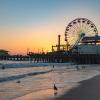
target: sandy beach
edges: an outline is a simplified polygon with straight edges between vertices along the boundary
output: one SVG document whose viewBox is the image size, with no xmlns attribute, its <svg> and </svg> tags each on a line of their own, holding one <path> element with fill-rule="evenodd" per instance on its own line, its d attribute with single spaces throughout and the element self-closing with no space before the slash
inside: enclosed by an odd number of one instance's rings
<svg viewBox="0 0 100 100">
<path fill-rule="evenodd" d="M 48 63 L 46 67 L 44 64 L 37 63 L 37 65 L 35 63 L 35 65 L 33 63 L 33 67 L 30 67 L 30 64 L 29 65 L 27 64 L 28 67 L 25 66 L 25 67 L 21 64 L 15 64 L 17 63 L 12 64 L 10 62 L 10 65 L 6 63 L 6 67 L 4 70 L 0 69 L 0 100 L 54 100 L 52 99 L 59 100 L 96 100 L 98 99 L 93 99 L 93 97 L 98 97 L 93 95 L 95 91 L 92 90 L 100 90 L 98 87 L 99 87 L 100 82 L 98 82 L 100 79 L 100 69 L 99 65 L 84 65 L 85 67 L 85 69 L 82 68 L 82 65 L 79 65 L 79 70 L 76 69 L 76 65 L 68 64 L 54 64 L 52 65 Z M 58 89 L 57 92 L 57 94 L 55 96 L 54 87 L 53 89 L 54 83 Z M 52 70 L 52 66 L 54 65 L 55 66 L 53 70 Z M 23 66 L 21 68 L 17 67 L 17 65 L 19 66 Z M 84 99 L 88 97 L 90 99 Z M 97 95 L 99 96 L 100 95 L 96 93 L 96 95 Z M 39 73 L 41 72 L 46 72 L 44 73 Z M 10 67 L 10 66 L 11 65 L 13 67 Z M 50 72 L 47 71 L 51 70 Z M 20 81 L 20 83 L 17 82 Z M 73 98 L 77 98 L 75 99 L 73 99 Z M 71 98 L 71 99 L 67 99 L 70 98 Z M 36 67 L 34 66 L 36 65 Z M 78 98 L 80 99 L 76 99 Z M 5 66 L 5 63 L 4 64 Z M 94 77 L 96 78 L 93 78 Z M 94 81 L 95 80 L 97 81 Z"/>
<path fill-rule="evenodd" d="M 81 84 L 77 87 L 70 90 L 68 90 L 70 91 L 66 93 L 60 97 L 59 97 L 53 100 L 100 100 L 100 75 L 98 76 L 97 76 L 88 80 L 86 80 L 79 83 Z"/>
</svg>

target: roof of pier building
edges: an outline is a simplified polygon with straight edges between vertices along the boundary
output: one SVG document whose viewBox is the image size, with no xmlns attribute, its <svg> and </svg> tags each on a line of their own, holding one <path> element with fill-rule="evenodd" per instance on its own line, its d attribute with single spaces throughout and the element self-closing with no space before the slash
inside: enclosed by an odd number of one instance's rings
<svg viewBox="0 0 100 100">
<path fill-rule="evenodd" d="M 0 56 L 8 55 L 8 53 L 9 51 L 1 49 L 0 50 Z"/>
<path fill-rule="evenodd" d="M 100 43 L 100 36 L 88 36 L 84 37 L 81 41 L 81 43 Z"/>
</svg>

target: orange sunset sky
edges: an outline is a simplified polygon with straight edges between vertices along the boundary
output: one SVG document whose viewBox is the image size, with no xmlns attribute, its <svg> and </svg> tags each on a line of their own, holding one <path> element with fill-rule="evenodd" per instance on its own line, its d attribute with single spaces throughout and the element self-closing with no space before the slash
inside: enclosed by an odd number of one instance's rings
<svg viewBox="0 0 100 100">
<path fill-rule="evenodd" d="M 0 49 L 4 49 L 10 51 L 11 54 L 26 54 L 28 48 L 30 51 L 37 52 L 42 50 L 42 47 L 45 52 L 52 50 L 51 49 L 52 44 L 57 44 L 57 35 L 60 34 L 62 39 L 61 42 L 64 43 L 64 35 L 65 29 L 68 23 L 74 19 L 80 17 L 84 17 L 89 19 L 94 22 L 97 27 L 97 28 L 100 33 L 100 15 L 99 11 L 100 7 L 100 0 L 0 0 Z"/>
</svg>

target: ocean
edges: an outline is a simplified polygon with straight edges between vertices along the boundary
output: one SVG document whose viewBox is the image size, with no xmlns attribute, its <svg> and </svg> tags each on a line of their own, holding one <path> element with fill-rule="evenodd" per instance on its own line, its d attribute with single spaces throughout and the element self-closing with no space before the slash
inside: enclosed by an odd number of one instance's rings
<svg viewBox="0 0 100 100">
<path fill-rule="evenodd" d="M 78 86 L 81 84 L 78 82 L 89 79 L 97 75 L 100 75 L 100 66 L 98 65 L 77 65 L 72 63 L 37 63 L 21 61 L 0 61 L 0 100 L 51 100 L 57 97 L 62 95 L 74 87 Z M 54 91 L 54 84 L 55 84 L 58 90 L 56 91 Z M 78 69 L 77 67 L 78 66 Z"/>
</svg>

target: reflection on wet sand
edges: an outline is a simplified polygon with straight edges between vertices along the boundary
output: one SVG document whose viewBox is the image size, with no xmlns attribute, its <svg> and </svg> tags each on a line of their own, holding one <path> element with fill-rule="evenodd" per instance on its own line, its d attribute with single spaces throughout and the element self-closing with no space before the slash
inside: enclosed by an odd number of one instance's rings
<svg viewBox="0 0 100 100">
<path fill-rule="evenodd" d="M 33 92 L 24 96 L 17 98 L 13 99 L 16 100 L 43 100 L 48 99 L 52 97 L 53 99 L 54 93 L 53 95 L 54 91 L 53 89 L 48 89 L 46 90 L 42 90 L 35 92 Z"/>
<path fill-rule="evenodd" d="M 79 85 L 78 83 L 79 81 L 88 79 L 100 74 L 100 68 L 99 66 L 91 67 L 91 64 L 88 68 L 89 64 L 86 68 L 83 68 L 82 69 L 80 64 L 79 66 L 81 69 L 78 71 L 76 70 L 75 65 L 63 66 L 61 66 L 55 65 L 54 68 L 52 66 L 54 65 L 46 67 L 42 67 L 26 68 L 20 68 L 10 69 L 6 69 L 2 71 L 2 68 L 0 71 L 1 72 L 0 75 L 2 78 L 5 77 L 19 74 L 19 73 L 23 74 L 27 72 L 41 70 L 53 69 L 53 71 L 48 73 L 35 75 L 31 76 L 28 76 L 24 78 L 18 79 L 12 81 L 8 81 L 1 83 L 0 84 L 0 100 L 51 100 L 55 98 L 64 94 L 66 90 L 67 91 L 70 91 L 68 90 Z"/>
</svg>

